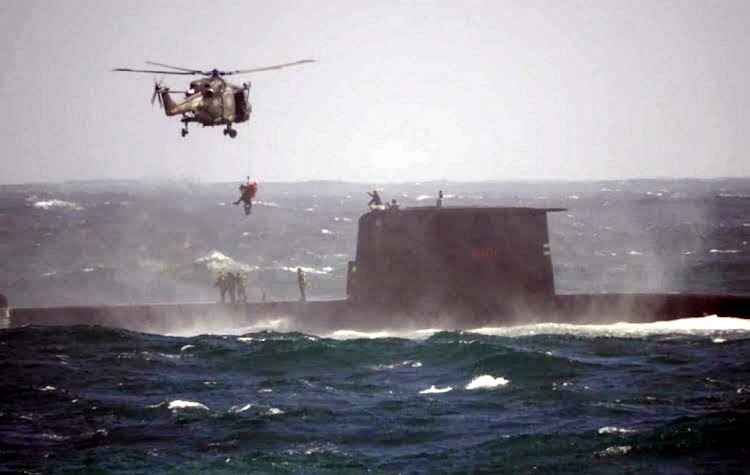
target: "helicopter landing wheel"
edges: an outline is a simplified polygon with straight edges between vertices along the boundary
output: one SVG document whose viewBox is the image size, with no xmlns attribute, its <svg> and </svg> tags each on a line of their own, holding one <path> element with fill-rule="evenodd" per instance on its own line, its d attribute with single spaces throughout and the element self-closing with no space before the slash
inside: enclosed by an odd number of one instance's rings
<svg viewBox="0 0 750 475">
<path fill-rule="evenodd" d="M 227 132 L 230 137 L 231 138 L 235 138 L 237 134 L 237 131 L 233 129 L 231 129 L 227 131 Z"/>
<path fill-rule="evenodd" d="M 188 130 L 185 128 L 184 127 L 181 131 L 182 138 L 183 137 L 184 137 L 188 134 Z"/>
</svg>

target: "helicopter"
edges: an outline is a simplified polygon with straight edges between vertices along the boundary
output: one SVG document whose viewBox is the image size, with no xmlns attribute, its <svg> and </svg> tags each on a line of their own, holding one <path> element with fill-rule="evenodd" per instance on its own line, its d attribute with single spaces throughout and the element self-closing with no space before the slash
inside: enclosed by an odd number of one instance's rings
<svg viewBox="0 0 750 475">
<path fill-rule="evenodd" d="M 160 106 L 168 116 L 182 115 L 183 127 L 181 133 L 184 138 L 188 133 L 188 123 L 195 122 L 207 126 L 225 125 L 224 135 L 234 139 L 238 132 L 232 128 L 232 124 L 245 122 L 249 119 L 252 109 L 249 98 L 250 81 L 238 86 L 230 83 L 223 78 L 226 76 L 258 72 L 315 62 L 312 58 L 298 61 L 253 69 L 225 71 L 214 69 L 207 71 L 173 66 L 150 61 L 145 63 L 171 70 L 155 70 L 120 68 L 112 69 L 116 72 L 128 72 L 196 76 L 205 77 L 191 81 L 186 91 L 172 91 L 161 83 L 155 81 L 151 104 L 158 98 Z M 182 102 L 175 102 L 169 94 L 185 94 Z"/>
</svg>

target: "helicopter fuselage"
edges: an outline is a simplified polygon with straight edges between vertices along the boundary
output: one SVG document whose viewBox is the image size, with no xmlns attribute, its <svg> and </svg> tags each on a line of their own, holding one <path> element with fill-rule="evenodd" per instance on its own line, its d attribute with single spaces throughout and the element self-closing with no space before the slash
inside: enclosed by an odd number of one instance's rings
<svg viewBox="0 0 750 475">
<path fill-rule="evenodd" d="M 230 125 L 234 123 L 240 123 L 248 120 L 251 112 L 251 106 L 248 99 L 249 93 L 249 87 L 239 87 L 229 83 L 219 77 L 211 77 L 190 82 L 190 88 L 185 92 L 186 98 L 178 104 L 172 99 L 168 90 L 161 91 L 166 116 L 183 115 L 182 123 L 197 122 L 204 126 Z"/>
</svg>

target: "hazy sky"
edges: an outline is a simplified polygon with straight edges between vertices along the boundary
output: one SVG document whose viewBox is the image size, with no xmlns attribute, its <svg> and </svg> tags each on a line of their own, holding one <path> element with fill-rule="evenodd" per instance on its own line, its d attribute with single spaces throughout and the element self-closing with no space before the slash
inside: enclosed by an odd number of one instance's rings
<svg viewBox="0 0 750 475">
<path fill-rule="evenodd" d="M 164 179 L 213 181 L 238 180 L 249 173 L 263 181 L 326 179 L 373 181 L 449 179 L 471 180 L 750 176 L 750 0 L 656 1 L 362 1 L 56 1 L 0 0 L 1 59 L 0 124 L 4 135 L 0 183 L 107 178 Z M 187 138 L 180 137 L 181 123 L 149 104 L 154 75 L 110 72 L 115 67 L 146 68 L 147 59 L 192 68 L 244 69 L 307 58 L 317 59 L 317 64 L 235 77 L 237 83 L 251 79 L 253 112 L 249 123 L 239 124 L 237 139 L 226 138 L 219 127 L 202 129 L 193 124 Z M 165 85 L 183 90 L 189 76 L 163 76 Z"/>
</svg>

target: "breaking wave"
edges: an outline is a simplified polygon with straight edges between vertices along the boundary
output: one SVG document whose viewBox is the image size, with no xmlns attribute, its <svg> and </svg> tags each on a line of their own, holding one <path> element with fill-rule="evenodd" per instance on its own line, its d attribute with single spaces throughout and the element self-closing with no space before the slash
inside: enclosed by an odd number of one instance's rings
<svg viewBox="0 0 750 475">
<path fill-rule="evenodd" d="M 58 209 L 79 210 L 83 210 L 83 207 L 78 204 L 73 202 L 55 199 L 51 199 L 53 200 L 39 201 L 34 202 L 33 207 L 38 209 L 47 210 Z"/>
</svg>

